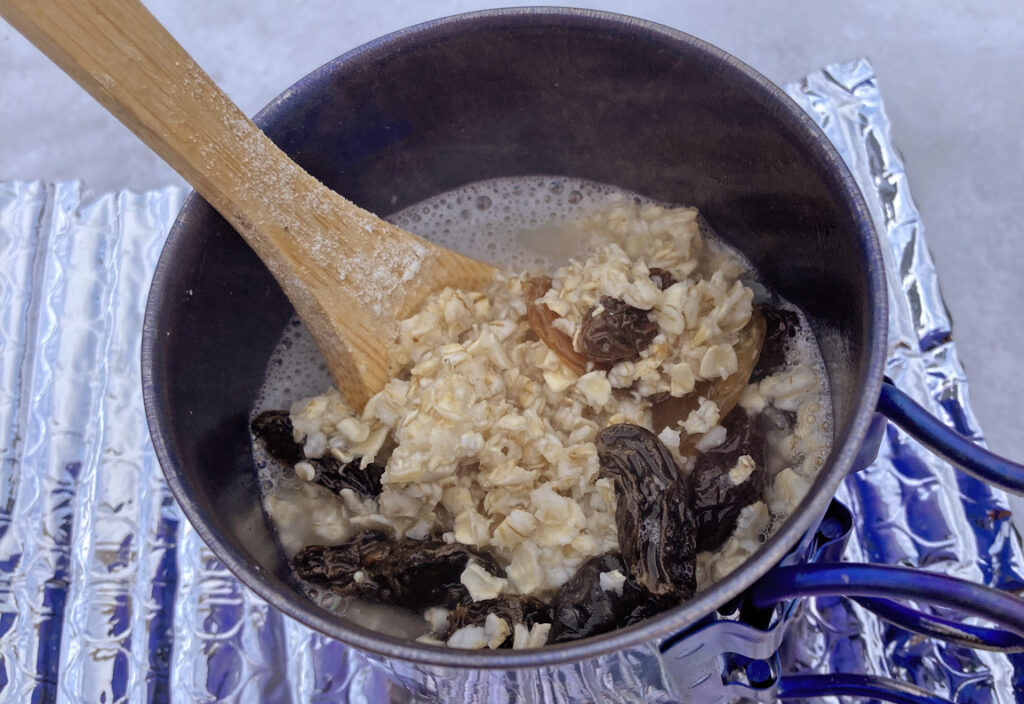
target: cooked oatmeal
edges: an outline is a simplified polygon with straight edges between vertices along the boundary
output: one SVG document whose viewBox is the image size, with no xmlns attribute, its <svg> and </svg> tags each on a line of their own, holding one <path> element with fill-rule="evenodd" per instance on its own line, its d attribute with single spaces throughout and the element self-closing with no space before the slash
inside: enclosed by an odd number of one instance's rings
<svg viewBox="0 0 1024 704">
<path fill-rule="evenodd" d="M 600 591 L 619 596 L 634 583 L 628 565 L 595 559 L 628 550 L 621 544 L 617 510 L 624 479 L 610 472 L 599 451 L 604 428 L 638 426 L 654 432 L 639 446 L 661 445 L 668 474 L 680 477 L 680 491 L 714 491 L 717 498 L 693 504 L 697 529 L 712 519 L 720 537 L 699 538 L 694 567 L 697 590 L 725 576 L 756 550 L 775 524 L 802 498 L 828 453 L 830 410 L 816 352 L 803 336 L 785 340 L 785 360 L 751 380 L 766 325 L 745 265 L 724 247 L 704 237 L 696 209 L 641 204 L 629 199 L 591 214 L 583 222 L 590 250 L 551 271 L 501 275 L 484 291 L 441 290 L 401 326 L 397 354 L 404 371 L 356 413 L 335 390 L 298 401 L 290 409 L 291 431 L 304 456 L 293 464 L 297 481 L 289 491 L 267 495 L 266 507 L 291 555 L 310 543 L 337 545 L 372 534 L 451 547 L 465 601 L 453 611 L 434 605 L 424 610 L 426 641 L 457 647 L 536 647 L 548 641 L 551 625 L 538 616 L 517 618 L 540 602 L 556 601 L 588 569 Z M 769 448 L 756 462 L 751 454 L 729 454 L 736 417 L 774 419 L 765 432 Z M 318 483 L 326 457 L 352 477 L 327 491 Z M 473 603 L 502 599 L 513 602 L 519 616 L 495 612 L 466 615 Z M 739 499 L 733 489 L 755 485 L 764 486 L 757 496 Z M 706 459 L 722 458 L 729 466 L 713 470 Z M 357 570 L 349 580 L 373 580 Z M 722 513 L 721 502 L 740 502 Z"/>
</svg>

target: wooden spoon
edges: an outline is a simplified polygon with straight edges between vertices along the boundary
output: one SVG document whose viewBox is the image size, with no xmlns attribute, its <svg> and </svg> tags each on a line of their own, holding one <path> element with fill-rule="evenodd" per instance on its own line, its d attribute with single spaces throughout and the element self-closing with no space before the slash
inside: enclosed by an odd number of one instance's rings
<svg viewBox="0 0 1024 704">
<path fill-rule="evenodd" d="M 394 227 L 328 189 L 291 160 L 236 107 L 142 4 L 134 0 L 0 0 L 0 14 L 40 49 L 186 179 L 243 236 L 273 274 L 316 341 L 341 392 L 358 409 L 395 374 L 388 356 L 397 336 L 397 322 L 414 312 L 428 294 L 443 287 L 480 288 L 493 276 L 493 268 Z"/>
</svg>

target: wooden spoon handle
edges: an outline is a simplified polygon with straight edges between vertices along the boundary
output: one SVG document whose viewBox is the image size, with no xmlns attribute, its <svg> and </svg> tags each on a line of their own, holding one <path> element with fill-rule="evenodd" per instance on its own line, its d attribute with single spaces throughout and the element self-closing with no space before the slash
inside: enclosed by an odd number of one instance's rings
<svg viewBox="0 0 1024 704">
<path fill-rule="evenodd" d="M 478 286 L 492 275 L 490 267 L 434 245 L 394 227 L 336 195 L 290 160 L 237 108 L 138 0 L 0 0 L 0 13 L 197 189 L 241 234 L 269 268 L 314 336 L 342 392 L 358 407 L 390 377 L 389 354 L 398 321 L 412 312 L 429 292 L 446 285 Z"/>
</svg>

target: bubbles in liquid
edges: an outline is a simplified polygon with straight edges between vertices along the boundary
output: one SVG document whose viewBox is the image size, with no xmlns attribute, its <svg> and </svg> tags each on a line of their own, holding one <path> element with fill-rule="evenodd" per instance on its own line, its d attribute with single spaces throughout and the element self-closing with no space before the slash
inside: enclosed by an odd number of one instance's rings
<svg viewBox="0 0 1024 704">
<path fill-rule="evenodd" d="M 572 256 L 583 255 L 581 232 L 572 232 L 568 238 L 569 247 L 553 246 L 551 234 L 569 222 L 576 221 L 614 200 L 636 197 L 613 187 L 586 181 L 546 176 L 534 176 L 477 182 L 411 206 L 387 218 L 396 225 L 452 249 L 511 270 L 533 270 L 557 266 Z M 455 204 L 473 204 L 457 209 L 457 218 L 448 213 Z M 539 231 L 536 237 L 528 237 L 531 231 Z M 538 257 L 544 262 L 538 266 Z"/>
</svg>

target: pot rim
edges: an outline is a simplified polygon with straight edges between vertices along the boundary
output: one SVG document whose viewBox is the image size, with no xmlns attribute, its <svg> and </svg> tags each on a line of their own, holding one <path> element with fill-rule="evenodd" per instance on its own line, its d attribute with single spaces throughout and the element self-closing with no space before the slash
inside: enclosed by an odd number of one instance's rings
<svg viewBox="0 0 1024 704">
<path fill-rule="evenodd" d="M 188 521 L 207 545 L 238 579 L 279 611 L 333 639 L 380 656 L 425 665 L 462 668 L 510 670 L 560 665 L 659 643 L 687 629 L 741 593 L 783 559 L 823 512 L 844 477 L 849 473 L 867 432 L 881 388 L 887 337 L 887 297 L 882 254 L 870 213 L 862 194 L 848 168 L 820 128 L 782 89 L 730 54 L 692 35 L 660 24 L 612 12 L 560 7 L 528 7 L 475 11 L 432 20 L 385 35 L 344 53 L 303 77 L 263 108 L 253 119 L 261 127 L 286 112 L 291 98 L 354 59 L 389 52 L 392 44 L 412 35 L 426 36 L 503 20 L 569 22 L 605 28 L 626 28 L 663 41 L 686 46 L 704 54 L 731 79 L 738 80 L 769 98 L 777 117 L 803 136 L 822 164 L 822 172 L 833 188 L 844 194 L 856 217 L 859 242 L 867 267 L 871 303 L 867 347 L 867 379 L 851 412 L 848 434 L 834 445 L 831 460 L 821 471 L 798 509 L 754 555 L 727 577 L 682 605 L 635 625 L 578 641 L 519 651 L 462 650 L 405 640 L 342 621 L 311 601 L 277 591 L 259 566 L 249 562 L 211 530 L 189 497 L 189 491 L 179 475 L 159 417 L 159 392 L 153 365 L 159 341 L 156 329 L 159 309 L 172 301 L 164 282 L 174 256 L 176 230 L 186 227 L 190 212 L 204 202 L 196 193 L 189 195 L 175 221 L 155 269 L 145 313 L 142 346 L 142 380 L 145 410 L 155 452 L 170 488 Z"/>
</svg>

